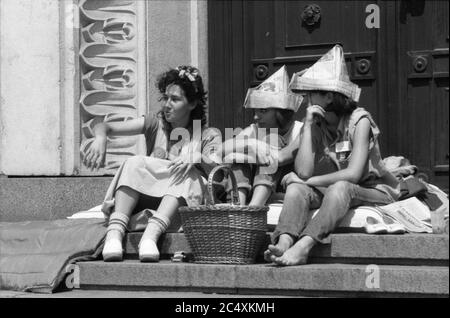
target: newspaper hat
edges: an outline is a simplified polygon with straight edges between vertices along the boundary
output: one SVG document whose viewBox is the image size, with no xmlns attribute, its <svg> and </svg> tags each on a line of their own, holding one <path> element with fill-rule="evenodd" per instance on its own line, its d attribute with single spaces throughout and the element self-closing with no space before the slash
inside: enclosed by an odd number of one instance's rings
<svg viewBox="0 0 450 318">
<path fill-rule="evenodd" d="M 336 45 L 316 62 L 314 65 L 307 69 L 294 74 L 289 87 L 293 91 L 301 91 L 318 90 L 338 92 L 346 96 L 356 102 L 359 100 L 361 89 L 355 84 L 350 81 L 345 61 L 342 47 L 340 45 Z"/>
<path fill-rule="evenodd" d="M 279 70 L 272 75 L 257 87 L 248 89 L 244 104 L 244 108 L 273 108 L 293 110 L 295 112 L 298 110 L 303 99 L 304 98 L 300 95 L 292 93 L 288 87 L 289 85 L 289 78 L 285 66 L 282 66 Z"/>
</svg>

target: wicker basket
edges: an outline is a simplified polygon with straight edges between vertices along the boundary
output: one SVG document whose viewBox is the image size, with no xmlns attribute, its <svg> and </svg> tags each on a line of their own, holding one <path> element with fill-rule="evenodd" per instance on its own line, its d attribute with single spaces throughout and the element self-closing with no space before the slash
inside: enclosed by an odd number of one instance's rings
<svg viewBox="0 0 450 318">
<path fill-rule="evenodd" d="M 179 209 L 185 234 L 193 254 L 193 262 L 198 263 L 246 264 L 254 263 L 257 255 L 263 246 L 265 239 L 267 228 L 267 215 L 268 207 L 260 206 L 240 206 L 235 176 L 229 167 L 223 165 L 214 168 L 211 172 L 208 179 L 208 184 L 207 205 L 192 207 L 183 207 Z M 233 188 L 232 193 L 232 204 L 214 204 L 213 182 L 214 174 L 220 170 L 225 170 L 231 178 Z"/>
</svg>

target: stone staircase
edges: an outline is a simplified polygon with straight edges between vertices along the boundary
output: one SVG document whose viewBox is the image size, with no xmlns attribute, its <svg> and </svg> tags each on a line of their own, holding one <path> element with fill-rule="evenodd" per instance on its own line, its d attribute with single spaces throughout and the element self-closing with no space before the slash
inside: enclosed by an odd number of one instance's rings
<svg viewBox="0 0 450 318">
<path fill-rule="evenodd" d="M 163 259 L 158 263 L 140 263 L 137 256 L 138 245 L 142 233 L 130 233 L 126 238 L 126 253 L 124 262 L 110 263 L 99 261 L 78 263 L 80 271 L 80 288 L 87 290 L 128 290 L 194 292 L 251 295 L 266 295 L 335 297 L 449 297 L 449 236 L 433 234 L 379 235 L 355 234 L 333 234 L 331 244 L 316 246 L 312 252 L 309 265 L 282 267 L 264 263 L 261 254 L 256 265 L 224 265 L 171 262 L 170 257 L 177 251 L 184 251 L 189 257 L 190 249 L 185 237 L 182 233 L 168 233 L 159 241 Z"/>
</svg>

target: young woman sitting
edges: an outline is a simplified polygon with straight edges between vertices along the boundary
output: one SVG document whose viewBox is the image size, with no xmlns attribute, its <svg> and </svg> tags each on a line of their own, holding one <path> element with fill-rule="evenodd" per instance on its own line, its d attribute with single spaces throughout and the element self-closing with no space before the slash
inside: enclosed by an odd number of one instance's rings
<svg viewBox="0 0 450 318">
<path fill-rule="evenodd" d="M 222 141 L 221 136 L 215 129 L 207 129 L 205 116 L 206 96 L 202 80 L 197 69 L 189 66 L 181 66 L 161 74 L 157 81 L 157 86 L 161 94 L 162 110 L 156 115 L 149 114 L 139 118 L 123 122 L 100 123 L 94 127 L 95 138 L 84 159 L 87 166 L 97 168 L 103 165 L 105 159 L 107 136 L 145 134 L 147 149 L 147 156 L 134 156 L 124 161 L 118 170 L 107 192 L 102 210 L 109 215 L 109 224 L 102 257 L 106 261 L 121 261 L 123 257 L 122 241 L 131 215 L 145 208 L 157 210 L 150 219 L 139 244 L 139 257 L 141 261 L 158 261 L 160 256 L 157 246 L 158 237 L 164 233 L 176 216 L 179 207 L 185 205 L 197 205 L 203 203 L 204 179 L 215 164 L 213 160 L 214 152 L 219 149 Z M 174 138 L 173 134 L 176 130 L 181 133 L 188 132 L 188 136 L 193 136 L 196 119 L 201 132 L 201 140 L 197 141 L 193 138 Z"/>
</svg>

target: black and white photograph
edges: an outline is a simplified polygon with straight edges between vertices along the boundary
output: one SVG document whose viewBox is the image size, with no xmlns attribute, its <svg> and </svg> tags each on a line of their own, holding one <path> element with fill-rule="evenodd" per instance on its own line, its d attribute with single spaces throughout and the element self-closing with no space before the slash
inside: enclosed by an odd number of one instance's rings
<svg viewBox="0 0 450 318">
<path fill-rule="evenodd" d="M 449 1 L 439 0 L 0 0 L 0 299 L 155 299 L 147 305 L 165 304 L 161 311 L 168 314 L 285 313 L 300 298 L 449 298 Z"/>
</svg>

